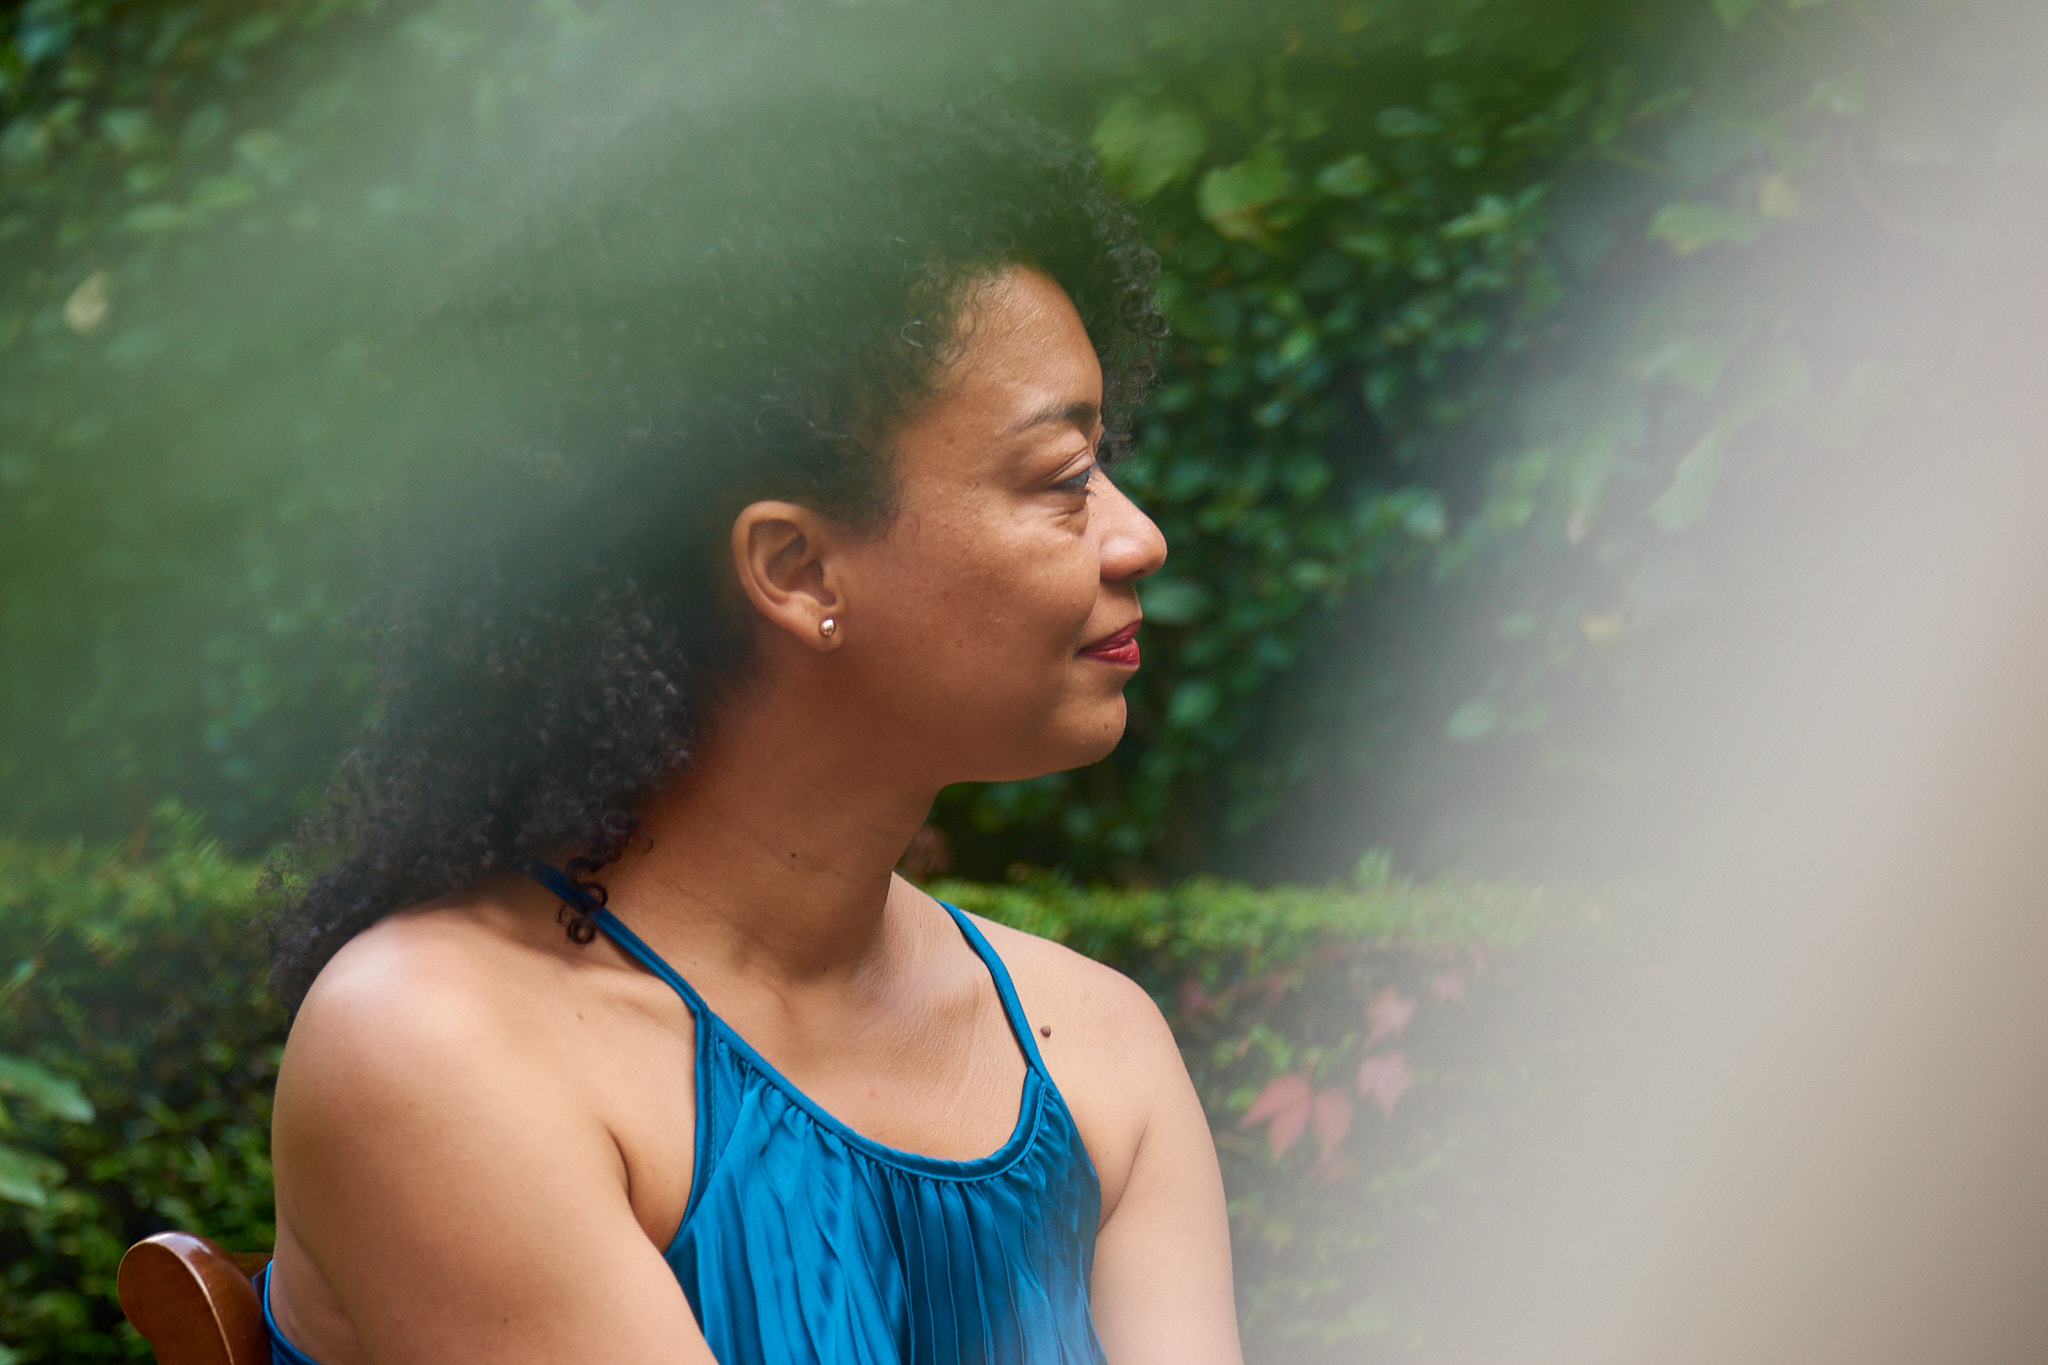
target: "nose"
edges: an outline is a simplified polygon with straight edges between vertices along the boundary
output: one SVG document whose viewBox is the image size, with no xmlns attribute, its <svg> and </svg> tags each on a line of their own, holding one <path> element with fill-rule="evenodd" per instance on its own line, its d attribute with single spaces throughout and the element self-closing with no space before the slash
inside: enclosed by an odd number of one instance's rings
<svg viewBox="0 0 2048 1365">
<path fill-rule="evenodd" d="M 1156 572 L 1163 566 L 1168 552 L 1167 542 L 1156 524 L 1107 478 L 1100 480 L 1101 498 L 1093 512 L 1102 519 L 1103 531 L 1101 541 L 1102 576 L 1105 581 L 1116 582 L 1140 579 Z"/>
</svg>

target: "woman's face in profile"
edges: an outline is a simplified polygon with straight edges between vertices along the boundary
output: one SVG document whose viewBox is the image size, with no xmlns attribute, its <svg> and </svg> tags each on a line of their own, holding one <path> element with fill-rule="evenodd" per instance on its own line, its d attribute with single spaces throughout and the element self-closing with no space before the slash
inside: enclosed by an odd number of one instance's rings
<svg viewBox="0 0 2048 1365">
<path fill-rule="evenodd" d="M 971 293 L 954 352 L 930 398 L 899 433 L 893 449 L 898 511 L 885 532 L 845 549 L 847 601 L 839 681 L 864 693 L 862 710 L 887 723 L 893 741 L 912 746 L 940 781 L 1010 780 L 1092 763 L 1113 749 L 1125 725 L 1124 686 L 1137 668 L 1138 579 L 1159 569 L 1167 552 L 1161 532 L 1096 468 L 1103 377 L 1087 331 L 1060 285 L 1038 271 L 1013 266 Z"/>
</svg>

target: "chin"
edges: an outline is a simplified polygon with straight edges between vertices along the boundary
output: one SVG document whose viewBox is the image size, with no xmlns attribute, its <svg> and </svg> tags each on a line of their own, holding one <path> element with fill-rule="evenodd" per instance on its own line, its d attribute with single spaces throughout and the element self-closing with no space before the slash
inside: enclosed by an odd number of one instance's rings
<svg viewBox="0 0 2048 1365">
<path fill-rule="evenodd" d="M 1113 706 L 1097 703 L 1084 715 L 1062 715 L 1024 742 L 1010 748 L 1002 758 L 990 763 L 974 765 L 979 770 L 951 777 L 948 781 L 1014 782 L 1096 764 L 1113 752 L 1124 734 L 1127 712 L 1122 696 L 1116 696 Z"/>
<path fill-rule="evenodd" d="M 1103 712 L 1075 725 L 1060 736 L 1063 742 L 1057 746 L 1063 751 L 1060 761 L 1043 768 L 1045 772 L 1062 771 L 1091 765 L 1109 756 L 1120 742 L 1126 728 L 1127 712 L 1124 700 L 1120 694 L 1115 699 L 1113 708 L 1103 707 Z"/>
</svg>

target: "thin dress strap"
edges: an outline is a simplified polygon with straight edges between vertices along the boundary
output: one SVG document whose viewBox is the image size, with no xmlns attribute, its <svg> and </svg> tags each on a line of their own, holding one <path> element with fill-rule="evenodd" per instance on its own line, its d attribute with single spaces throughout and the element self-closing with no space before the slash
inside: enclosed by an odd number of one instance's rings
<svg viewBox="0 0 2048 1365">
<path fill-rule="evenodd" d="M 676 991 L 701 1021 L 709 1013 L 708 1006 L 689 983 L 633 931 L 607 909 L 599 907 L 592 916 L 601 930 L 620 948 Z"/>
<path fill-rule="evenodd" d="M 678 993 L 700 1021 L 709 1015 L 708 1007 L 694 988 L 642 939 L 585 890 L 577 886 L 561 871 L 549 865 L 535 862 L 524 865 L 522 870 L 566 902 L 575 906 L 590 917 L 600 930 L 621 949 Z"/>
<path fill-rule="evenodd" d="M 999 955 L 963 910 L 949 903 L 940 901 L 962 934 L 986 966 L 998 991 L 1007 1018 L 1029 1065 L 1044 1081 L 1050 1082 L 1050 1075 L 1037 1048 L 1034 1034 L 1008 972 Z"/>
<path fill-rule="evenodd" d="M 562 871 L 544 863 L 529 863 L 521 869 L 564 900 L 588 914 L 607 937 L 657 977 L 674 989 L 685 1001 L 699 1021 L 716 1017 L 693 987 L 651 947 L 583 888 L 576 886 Z M 987 969 L 999 995 L 1007 1020 L 1029 1066 L 1044 1080 L 1051 1080 L 1010 975 L 997 952 L 964 911 L 949 903 L 940 901 L 959 931 Z"/>
</svg>

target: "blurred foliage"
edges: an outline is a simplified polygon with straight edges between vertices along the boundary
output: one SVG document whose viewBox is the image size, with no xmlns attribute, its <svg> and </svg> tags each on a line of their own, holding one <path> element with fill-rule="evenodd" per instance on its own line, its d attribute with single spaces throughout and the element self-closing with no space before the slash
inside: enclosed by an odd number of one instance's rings
<svg viewBox="0 0 2048 1365">
<path fill-rule="evenodd" d="M 1715 647 L 1719 584 L 1778 489 L 1854 474 L 1862 436 L 1906 394 L 1939 394 L 1971 352 L 1964 306 L 1905 327 L 1868 311 L 1874 266 L 1963 301 L 1996 285 L 1975 226 L 2006 185 L 2040 174 L 2048 137 L 2012 0 L 1304 0 L 1155 7 L 1128 0 L 1043 0 L 996 14 L 937 2 L 728 7 L 462 0 L 33 0 L 14 9 L 0 68 L 0 546 L 0 825 L 118 836 L 167 793 L 201 806 L 240 850 L 271 841 L 364 716 L 366 681 L 346 613 L 366 570 L 361 523 L 385 470 L 403 358 L 381 347 L 377 318 L 403 306 L 518 159 L 545 158 L 551 127 L 631 114 L 635 93 L 744 68 L 799 84 L 822 73 L 1003 94 L 1073 129 L 1140 203 L 1168 268 L 1161 295 L 1175 327 L 1163 383 L 1121 478 L 1168 532 L 1173 562 L 1145 591 L 1149 624 L 1130 737 L 1113 760 L 1082 772 L 947 794 L 938 815 L 965 873 L 993 876 L 1013 862 L 1319 877 L 1386 843 L 1413 865 L 1565 867 L 1602 853 L 1598 829 L 1504 829 L 1503 801 L 1596 814 L 1638 800 L 1663 772 L 1656 699 Z"/>
<path fill-rule="evenodd" d="M 0 1051 L 26 1058 L 76 1098 L 56 1112 L 18 1114 L 14 1139 L 65 1174 L 62 1183 L 47 1182 L 42 1196 L 0 1218 L 0 1340 L 23 1360 L 148 1360 L 147 1347 L 120 1319 L 113 1291 L 119 1258 L 133 1240 L 168 1227 L 198 1228 L 234 1246 L 267 1246 L 274 1240 L 269 1183 L 269 1096 L 287 1020 L 263 989 L 266 939 L 254 926 L 256 873 L 200 836 L 197 820 L 169 807 L 124 848 L 34 846 L 0 840 Z"/>
<path fill-rule="evenodd" d="M 1136 740 L 1101 768 L 973 794 L 967 813 L 989 831 L 1035 825 L 1104 857 L 1298 876 L 1372 842 L 1392 843 L 1411 865 L 1613 868 L 1600 820 L 1673 779 L 1666 695 L 1745 627 L 1724 585 L 1776 502 L 1818 480 L 1875 477 L 1858 459 L 1866 434 L 1908 398 L 1938 400 L 1970 362 L 1974 300 L 2001 271 L 1986 219 L 2044 170 L 2048 117 L 2026 72 L 2041 55 L 2039 16 L 2016 4 L 1698 0 L 1671 4 L 1316 5 L 1291 9 L 1271 44 L 1245 47 L 1186 17 L 1158 21 L 1154 44 L 1097 106 L 1093 146 L 1144 208 L 1169 268 L 1162 295 L 1175 327 L 1166 377 L 1121 480 L 1167 531 L 1172 560 L 1145 589 L 1147 666 L 1133 687 Z M 1589 827 L 1503 828 L 1531 808 L 1580 813 Z"/>
<path fill-rule="evenodd" d="M 235 382 L 277 338 L 264 324 L 263 280 L 239 275 L 224 262 L 287 232 L 319 251 L 318 205 L 291 194 L 334 103 L 323 44 L 338 27 L 360 28 L 375 4 L 184 4 L 33 0 L 10 8 L 12 25 L 0 64 L 0 422 L 0 707 L 12 721 L 0 739 L 1 824 L 103 832 L 140 821 L 160 795 L 177 792 L 214 807 L 226 827 L 267 838 L 295 794 L 328 765 L 362 710 L 363 676 L 322 564 L 322 528 L 364 492 L 288 444 L 253 458 L 201 418 L 249 402 Z M 304 86 L 289 116 L 271 122 L 281 86 Z"/>
<path fill-rule="evenodd" d="M 23 1058 L 0 1054 L 0 1133 L 13 1133 L 17 1128 L 4 1100 L 13 1097 L 37 1112 L 70 1122 L 90 1122 L 95 1111 L 75 1084 Z M 32 1151 L 0 1142 L 0 1200 L 37 1208 L 47 1202 L 50 1187 L 63 1179 L 62 1167 Z"/>
<path fill-rule="evenodd" d="M 1134 974 L 1166 1008 L 1218 1133 L 1229 1184 L 1247 1332 L 1256 1359 L 1304 1360 L 1308 1343 L 1397 1345 L 1425 1329 L 1411 1251 L 1426 1229 L 1479 1201 L 1473 1162 L 1525 1101 L 1558 1029 L 1533 1030 L 1527 960 L 1534 944 L 1576 942 L 1598 909 L 1583 897 L 1448 879 L 1422 884 L 1391 876 L 1384 859 L 1369 859 L 1352 879 L 1326 888 L 1256 891 L 1239 884 L 1195 880 L 1166 891 L 1088 890 L 1046 875 L 1016 884 L 937 883 L 932 890 L 974 911 L 1055 938 Z M 24 1113 L 18 1138 L 67 1170 L 70 1179 L 0 1223 L 0 1339 L 24 1361 L 148 1359 L 143 1342 L 120 1323 L 112 1289 L 119 1257 L 130 1242 L 168 1226 L 200 1231 L 233 1248 L 262 1249 L 274 1240 L 267 1141 L 271 1090 L 287 1021 L 260 991 L 266 944 L 252 928 L 257 869 L 229 859 L 190 816 L 168 806 L 127 846 L 0 844 L 0 1050 L 22 1055 L 98 1109 L 92 1125 Z M 1246 1114 L 1264 1090 L 1316 1082 L 1309 1141 L 1283 1141 L 1271 1117 Z M 1369 1056 L 1407 1069 L 1402 1089 L 1362 1065 Z M 1377 1285 L 1371 1306 L 1360 1309 L 1347 1285 Z M 1388 1023 L 1386 992 L 1405 1000 L 1406 1016 Z"/>
</svg>

